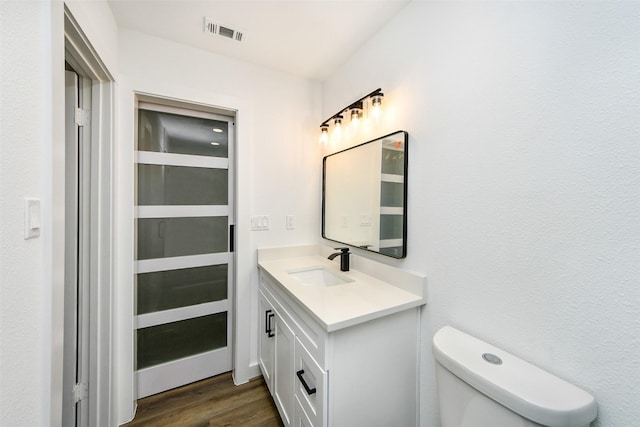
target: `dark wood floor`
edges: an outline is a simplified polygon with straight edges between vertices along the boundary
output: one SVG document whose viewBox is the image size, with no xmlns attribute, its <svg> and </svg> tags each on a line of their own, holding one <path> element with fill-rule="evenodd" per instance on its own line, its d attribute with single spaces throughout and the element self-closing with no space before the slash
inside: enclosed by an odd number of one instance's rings
<svg viewBox="0 0 640 427">
<path fill-rule="evenodd" d="M 262 377 L 239 386 L 234 385 L 230 373 L 225 373 L 217 376 L 139 400 L 136 415 L 133 421 L 122 426 L 131 427 L 177 426 L 184 427 L 211 427 L 234 426 L 272 427 L 283 425 Z"/>
</svg>

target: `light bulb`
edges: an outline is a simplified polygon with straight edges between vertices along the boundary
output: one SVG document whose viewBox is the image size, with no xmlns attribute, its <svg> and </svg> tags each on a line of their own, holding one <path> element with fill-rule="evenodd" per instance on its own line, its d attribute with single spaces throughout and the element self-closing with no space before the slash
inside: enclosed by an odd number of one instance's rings
<svg viewBox="0 0 640 427">
<path fill-rule="evenodd" d="M 377 121 L 379 120 L 381 109 L 383 95 L 384 94 L 381 93 L 374 95 L 371 97 L 371 101 L 372 109 L 371 113 L 374 119 Z"/>
<path fill-rule="evenodd" d="M 321 134 L 319 138 L 319 142 L 325 144 L 328 142 L 328 125 L 324 125 L 324 123 L 321 127 Z"/>
<path fill-rule="evenodd" d="M 339 129 L 341 126 L 343 116 L 339 115 L 334 120 L 334 124 L 336 129 Z"/>
<path fill-rule="evenodd" d="M 333 129 L 331 140 L 334 142 L 338 143 L 341 141 L 342 129 L 342 118 L 344 118 L 340 115 L 335 117 L 334 122 L 334 131 Z"/>
<path fill-rule="evenodd" d="M 361 109 L 356 107 L 351 109 L 351 123 L 353 127 L 358 127 L 359 121 L 361 117 Z"/>
</svg>

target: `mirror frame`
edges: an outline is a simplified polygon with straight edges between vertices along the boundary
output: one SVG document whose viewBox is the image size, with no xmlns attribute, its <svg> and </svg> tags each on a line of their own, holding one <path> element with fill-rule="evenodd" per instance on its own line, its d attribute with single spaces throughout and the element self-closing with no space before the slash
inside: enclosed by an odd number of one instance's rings
<svg viewBox="0 0 640 427">
<path fill-rule="evenodd" d="M 323 157 L 322 190 L 322 221 L 321 228 L 322 238 L 341 244 L 396 259 L 401 259 L 406 257 L 407 251 L 407 220 L 408 168 L 408 132 L 401 130 L 393 132 L 366 142 L 336 152 Z M 326 236 L 325 221 L 327 197 L 326 196 L 326 178 L 327 170 L 326 168 L 327 158 L 355 149 L 374 142 L 382 140 L 392 135 L 403 133 L 404 142 L 404 155 L 403 168 L 404 172 L 403 195 L 402 244 L 402 251 L 400 256 L 396 256 L 369 249 L 364 247 L 355 246 L 351 243 L 333 239 Z"/>
</svg>

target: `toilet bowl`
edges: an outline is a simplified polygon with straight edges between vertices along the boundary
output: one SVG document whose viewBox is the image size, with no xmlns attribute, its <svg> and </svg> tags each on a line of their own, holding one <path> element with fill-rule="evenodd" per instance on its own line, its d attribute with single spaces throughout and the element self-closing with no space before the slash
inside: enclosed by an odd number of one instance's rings
<svg viewBox="0 0 640 427">
<path fill-rule="evenodd" d="M 545 371 L 491 345 L 449 326 L 445 326 L 433 336 L 433 352 L 437 363 L 436 367 L 441 427 L 533 427 L 537 426 L 560 427 L 587 427 L 597 417 L 597 407 L 594 397 L 585 391 Z"/>
</svg>

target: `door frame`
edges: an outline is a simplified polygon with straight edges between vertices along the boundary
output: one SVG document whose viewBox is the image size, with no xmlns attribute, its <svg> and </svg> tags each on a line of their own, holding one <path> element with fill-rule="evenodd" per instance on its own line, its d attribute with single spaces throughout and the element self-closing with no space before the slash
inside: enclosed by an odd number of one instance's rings
<svg viewBox="0 0 640 427">
<path fill-rule="evenodd" d="M 115 372 L 117 385 L 116 404 L 118 412 L 117 424 L 123 424 L 133 419 L 136 408 L 136 391 L 134 361 L 135 350 L 134 341 L 134 248 L 133 244 L 135 179 L 134 172 L 136 123 L 135 118 L 135 108 L 139 101 L 143 101 L 194 109 L 200 108 L 215 113 L 235 116 L 236 125 L 234 178 L 235 186 L 235 262 L 233 331 L 232 332 L 234 344 L 232 374 L 235 384 L 242 384 L 260 375 L 255 353 L 251 354 L 253 341 L 257 341 L 254 312 L 257 301 L 252 290 L 251 275 L 257 262 L 256 255 L 250 251 L 250 228 L 246 225 L 250 216 L 249 153 L 249 148 L 252 137 L 252 115 L 251 102 L 245 99 L 213 92 L 205 87 L 195 87 L 187 82 L 175 84 L 122 74 L 119 77 L 119 142 L 115 152 L 115 168 L 119 173 L 114 177 L 117 197 L 115 207 L 115 275 L 116 291 L 114 305 L 114 326 L 117 333 L 115 347 L 114 363 L 119 369 Z"/>
<path fill-rule="evenodd" d="M 91 243 L 91 251 L 88 263 L 89 271 L 88 276 L 92 291 L 89 297 L 89 382 L 87 391 L 89 402 L 89 426 L 112 426 L 115 410 L 113 403 L 113 329 L 112 324 L 113 288 L 112 284 L 113 270 L 113 173 L 115 114 L 115 86 L 114 79 L 66 5 L 64 5 L 64 58 L 79 75 L 91 80 L 90 135 L 91 153 L 90 158 L 91 188 L 89 236 Z M 67 356 L 62 349 L 60 362 L 56 358 L 52 361 L 53 375 L 52 382 L 53 392 L 51 410 L 52 420 L 56 426 L 58 419 L 62 423 L 62 406 L 64 389 L 62 367 Z M 64 317 L 65 304 L 56 301 L 53 306 L 53 332 L 56 337 Z M 63 226 L 53 237 L 53 249 L 63 252 L 66 231 Z M 56 218 L 65 217 L 66 206 L 57 203 Z M 62 189 L 61 200 L 65 197 Z M 60 348 L 64 347 L 62 343 L 58 343 Z M 63 390 L 56 390 L 58 386 Z"/>
</svg>

